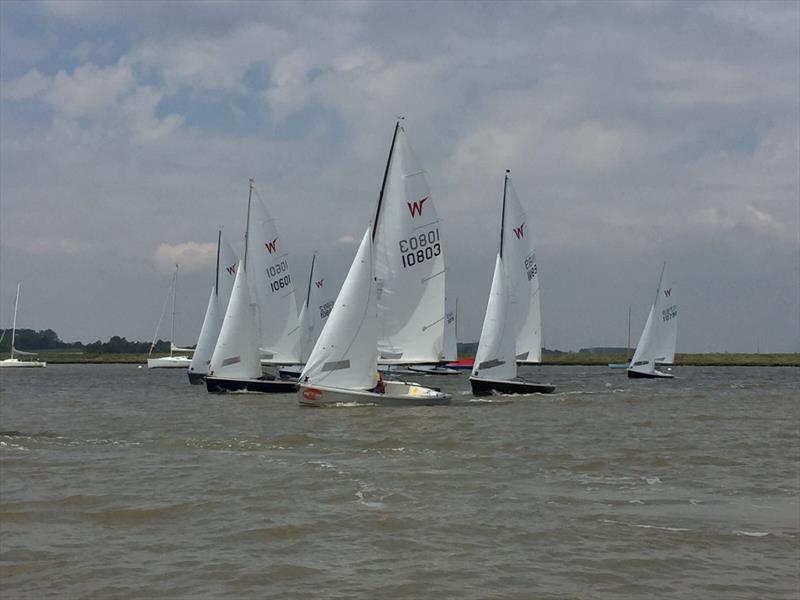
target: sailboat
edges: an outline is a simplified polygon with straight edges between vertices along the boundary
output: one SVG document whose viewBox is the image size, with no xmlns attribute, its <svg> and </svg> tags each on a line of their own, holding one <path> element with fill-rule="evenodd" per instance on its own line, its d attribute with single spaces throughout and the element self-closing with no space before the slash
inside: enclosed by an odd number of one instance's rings
<svg viewBox="0 0 800 600">
<path fill-rule="evenodd" d="M 10 356 L 8 359 L 0 360 L 0 367 L 7 368 L 42 367 L 46 367 L 46 362 L 37 360 L 20 360 L 15 356 L 35 356 L 36 353 L 21 351 L 15 348 L 15 337 L 17 316 L 21 285 L 21 281 L 17 286 L 14 308 L 14 314 L 12 326 L 12 330 L 10 350 Z"/>
<path fill-rule="evenodd" d="M 306 363 L 328 317 L 332 309 L 335 297 L 332 296 L 330 285 L 324 274 L 324 269 L 320 267 L 320 260 L 316 253 L 312 257 L 306 296 L 298 318 L 300 330 L 300 358 L 302 365 Z M 278 370 L 281 378 L 298 380 L 303 366 L 299 368 L 285 367 Z"/>
<path fill-rule="evenodd" d="M 631 305 L 629 305 L 628 310 L 628 333 L 626 349 L 626 358 L 630 356 L 630 349 L 631 327 Z M 608 363 L 608 368 L 620 369 L 629 367 L 629 362 L 624 363 Z"/>
<path fill-rule="evenodd" d="M 202 384 L 207 373 L 209 364 L 217 341 L 234 283 L 237 264 L 237 259 L 235 253 L 228 243 L 222 240 L 222 234 L 221 229 L 218 233 L 218 239 L 216 259 L 215 280 L 211 293 L 195 351 L 188 369 L 188 377 L 191 384 Z"/>
<path fill-rule="evenodd" d="M 445 266 L 443 241 L 440 234 L 440 221 L 424 172 L 420 167 L 408 142 L 405 131 L 397 120 L 385 170 L 373 233 L 374 254 L 378 316 L 378 336 L 379 364 L 393 372 L 409 365 L 434 365 L 442 361 L 445 324 Z"/>
<path fill-rule="evenodd" d="M 377 371 L 378 350 L 377 280 L 374 276 L 374 253 L 372 239 L 372 229 L 368 227 L 329 317 L 301 374 L 298 390 L 299 404 L 307 406 L 346 404 L 374 404 L 388 406 L 433 405 L 450 403 L 450 395 L 412 383 L 397 381 L 383 381 Z"/>
<path fill-rule="evenodd" d="M 555 386 L 528 381 L 517 376 L 517 362 L 527 362 L 536 359 L 540 360 L 540 335 L 538 285 L 538 270 L 527 226 L 527 217 L 510 183 L 507 170 L 504 181 L 500 247 L 496 260 L 490 295 L 470 381 L 474 396 L 495 393 L 510 394 L 552 393 Z"/>
<path fill-rule="evenodd" d="M 397 121 L 372 228 L 368 227 L 328 319 L 301 374 L 298 392 L 299 404 L 309 406 L 348 403 L 396 406 L 449 404 L 450 396 L 434 389 L 403 381 L 383 381 L 377 371 L 379 355 L 395 364 L 437 361 L 441 353 L 444 315 L 444 271 L 436 212 L 426 212 L 425 203 L 429 197 L 422 172 L 405 168 L 412 164 L 404 132 Z M 416 230 L 403 227 L 417 217 Z M 386 307 L 397 307 L 397 313 L 390 313 Z M 413 202 L 405 202 L 408 197 L 418 198 Z M 400 229 L 406 237 L 398 236 Z M 441 307 L 438 300 L 441 291 Z"/>
<path fill-rule="evenodd" d="M 262 365 L 296 365 L 301 363 L 300 350 L 301 331 L 299 325 L 294 283 L 283 238 L 279 234 L 276 223 L 259 198 L 257 190 L 253 188 L 251 195 L 255 194 L 250 207 L 252 226 L 248 232 L 251 254 L 248 258 L 250 269 L 249 279 L 252 295 L 255 301 L 257 326 L 260 334 L 259 341 L 260 360 Z"/>
<path fill-rule="evenodd" d="M 442 363 L 434 365 L 409 365 L 408 370 L 413 373 L 419 373 L 429 375 L 459 375 L 461 371 L 452 367 L 448 364 L 457 360 L 457 308 L 458 302 L 456 298 L 455 309 L 448 309 L 445 315 L 443 342 Z"/>
<path fill-rule="evenodd" d="M 674 284 L 663 290 L 662 285 L 666 265 L 666 261 L 662 266 L 654 302 L 651 306 L 648 317 L 627 372 L 628 378 L 673 378 L 672 374 L 659 370 L 657 366 L 674 364 L 677 330 L 677 316 L 678 312 Z"/>
<path fill-rule="evenodd" d="M 251 300 L 255 295 L 252 290 L 267 286 L 271 275 L 258 267 L 264 264 L 264 260 L 249 262 L 257 255 L 271 251 L 268 245 L 263 244 L 255 245 L 254 241 L 261 242 L 265 235 L 258 230 L 264 227 L 264 220 L 251 219 L 251 209 L 253 205 L 253 182 L 251 178 L 247 212 L 244 255 L 237 268 L 232 292 L 216 344 L 208 368 L 208 372 L 205 378 L 207 391 L 212 393 L 233 392 L 289 393 L 297 389 L 294 382 L 276 380 L 271 376 L 263 376 L 260 359 L 261 330 L 258 326 L 257 302 Z M 255 206 L 261 202 L 256 199 Z"/>
<path fill-rule="evenodd" d="M 179 265 L 176 264 L 174 273 L 171 282 L 170 289 L 172 300 L 170 345 L 170 351 L 169 356 L 154 358 L 150 358 L 155 348 L 159 330 L 166 308 L 166 301 L 161 314 L 148 355 L 147 364 L 148 369 L 159 368 L 188 368 L 191 363 L 191 359 L 187 356 L 183 354 L 174 354 L 177 352 L 192 353 L 195 351 L 190 348 L 181 348 L 174 345 L 175 329 L 175 312 L 177 288 L 177 284 Z"/>
</svg>

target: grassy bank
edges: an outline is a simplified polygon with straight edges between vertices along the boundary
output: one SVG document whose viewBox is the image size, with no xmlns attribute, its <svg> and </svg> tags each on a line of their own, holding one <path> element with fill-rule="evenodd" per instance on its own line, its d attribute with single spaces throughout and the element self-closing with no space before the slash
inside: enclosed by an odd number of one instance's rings
<svg viewBox="0 0 800 600">
<path fill-rule="evenodd" d="M 800 366 L 800 353 L 769 354 L 745 353 L 704 353 L 700 354 L 676 354 L 677 365 L 698 366 Z M 81 351 L 71 350 L 44 350 L 39 352 L 39 358 L 53 364 L 146 364 L 147 354 L 87 354 Z M 604 366 L 610 363 L 626 363 L 626 356 L 621 354 L 609 354 L 582 352 L 570 352 L 558 354 L 544 354 L 543 364 L 562 365 Z M 0 358 L 7 358 L 6 354 Z"/>
</svg>

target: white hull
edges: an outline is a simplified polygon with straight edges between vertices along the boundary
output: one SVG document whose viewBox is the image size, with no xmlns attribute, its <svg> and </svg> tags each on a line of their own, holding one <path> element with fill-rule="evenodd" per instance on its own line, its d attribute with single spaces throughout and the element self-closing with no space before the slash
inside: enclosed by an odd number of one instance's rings
<svg viewBox="0 0 800 600">
<path fill-rule="evenodd" d="M 421 365 L 417 366 L 409 366 L 407 369 L 413 373 L 429 375 L 457 375 L 461 374 L 461 371 L 444 366 L 438 365 Z"/>
<path fill-rule="evenodd" d="M 174 356 L 170 357 L 163 357 L 147 360 L 147 365 L 148 369 L 159 368 L 177 368 L 188 369 L 191 363 L 191 359 L 189 357 L 181 356 Z"/>
<path fill-rule="evenodd" d="M 0 361 L 0 368 L 21 368 L 44 367 L 46 366 L 46 362 L 42 361 L 22 361 L 18 359 L 14 358 L 11 358 Z"/>
<path fill-rule="evenodd" d="M 450 395 L 412 383 L 402 382 L 385 381 L 385 393 L 380 393 L 364 390 L 356 390 L 299 384 L 297 394 L 299 403 L 303 406 L 369 405 L 388 406 L 417 406 L 442 405 L 450 403 Z"/>
</svg>

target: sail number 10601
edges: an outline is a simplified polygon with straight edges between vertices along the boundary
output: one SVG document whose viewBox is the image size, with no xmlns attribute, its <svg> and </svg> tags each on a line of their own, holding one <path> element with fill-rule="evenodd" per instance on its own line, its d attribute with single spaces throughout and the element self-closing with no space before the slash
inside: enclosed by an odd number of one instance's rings
<svg viewBox="0 0 800 600">
<path fill-rule="evenodd" d="M 425 233 L 421 233 L 399 241 L 399 246 L 403 268 L 407 268 L 431 259 L 440 255 L 441 251 L 439 232 L 438 227 Z"/>
</svg>

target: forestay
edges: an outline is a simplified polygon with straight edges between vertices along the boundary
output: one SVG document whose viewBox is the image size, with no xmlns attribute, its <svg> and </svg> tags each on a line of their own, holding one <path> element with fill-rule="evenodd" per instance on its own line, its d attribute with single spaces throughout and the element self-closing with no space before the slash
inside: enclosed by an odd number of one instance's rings
<svg viewBox="0 0 800 600">
<path fill-rule="evenodd" d="M 516 337 L 513 322 L 510 318 L 509 309 L 510 300 L 503 259 L 498 253 L 496 261 L 489 299 L 472 373 L 472 377 L 506 380 L 513 379 L 517 374 L 517 369 L 515 357 L 515 341 Z"/>
<path fill-rule="evenodd" d="M 516 325 L 516 361 L 528 363 L 541 363 L 541 320 L 538 270 L 532 236 L 532 227 L 509 178 L 506 176 L 504 194 L 502 255 L 508 283 L 510 300 L 510 321 Z"/>
<path fill-rule="evenodd" d="M 362 240 L 357 253 L 327 321 L 301 374 L 300 381 L 307 384 L 339 388 L 364 390 L 374 387 L 376 380 L 377 362 L 376 349 L 378 329 L 371 228 L 368 228 Z"/>
<path fill-rule="evenodd" d="M 190 373 L 206 373 L 221 329 L 235 279 L 237 264 L 237 259 L 233 250 L 227 242 L 222 241 L 220 236 L 218 247 L 218 253 L 216 271 L 215 284 L 212 289 L 195 351 L 189 369 Z"/>
<path fill-rule="evenodd" d="M 443 244 L 440 232 L 440 222 L 424 173 L 420 168 L 408 144 L 404 130 L 398 124 L 396 128 L 374 226 L 375 273 L 377 278 L 377 296 L 379 323 L 378 349 L 381 363 L 391 364 L 432 363 L 442 359 L 445 312 L 445 268 Z"/>
<path fill-rule="evenodd" d="M 262 359 L 273 364 L 296 364 L 300 362 L 300 333 L 294 284 L 289 267 L 288 256 L 283 239 L 279 236 L 275 222 L 258 197 L 252 198 L 249 234 L 248 277 L 257 308 L 256 316 L 260 333 L 259 345 Z"/>
<path fill-rule="evenodd" d="M 208 375 L 216 377 L 234 379 L 258 379 L 262 374 L 258 353 L 258 342 L 256 326 L 255 308 L 250 299 L 250 287 L 248 283 L 247 269 L 241 264 L 236 271 L 235 281 L 226 313 L 209 366 Z"/>
</svg>

